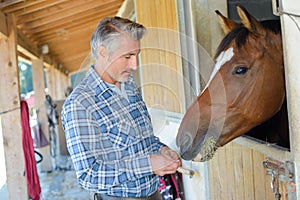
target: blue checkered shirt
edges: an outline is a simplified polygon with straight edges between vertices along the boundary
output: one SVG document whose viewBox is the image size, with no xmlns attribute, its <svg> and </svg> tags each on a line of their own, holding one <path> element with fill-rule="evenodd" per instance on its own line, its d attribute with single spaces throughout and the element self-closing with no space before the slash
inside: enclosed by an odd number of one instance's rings
<svg viewBox="0 0 300 200">
<path fill-rule="evenodd" d="M 62 125 L 66 135 L 67 147 L 72 159 L 79 183 L 82 187 L 88 190 L 99 193 L 103 193 L 114 196 L 125 197 L 141 197 L 150 195 L 157 191 L 159 181 L 159 177 L 153 173 L 150 162 L 150 154 L 158 153 L 163 144 L 154 135 L 150 117 L 146 107 L 132 77 L 124 84 L 128 99 L 110 89 L 106 83 L 97 75 L 93 67 L 91 67 L 86 76 L 67 99 L 64 104 L 62 112 Z"/>
</svg>

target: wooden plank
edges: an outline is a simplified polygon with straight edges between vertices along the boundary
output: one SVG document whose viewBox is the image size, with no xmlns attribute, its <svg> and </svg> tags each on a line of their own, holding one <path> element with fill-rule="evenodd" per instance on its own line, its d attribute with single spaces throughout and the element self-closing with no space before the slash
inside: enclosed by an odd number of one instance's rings
<svg viewBox="0 0 300 200">
<path fill-rule="evenodd" d="M 141 76 L 141 87 L 143 94 L 144 99 L 147 105 L 151 107 L 155 104 L 156 100 L 155 99 L 156 97 L 152 95 L 154 86 L 151 82 L 153 79 L 153 74 L 151 71 L 151 59 L 156 56 L 155 55 L 155 51 L 153 51 L 153 49 L 148 48 L 153 40 L 153 42 L 155 42 L 157 37 L 156 36 L 154 31 L 150 31 L 149 28 L 154 26 L 153 23 L 154 25 L 151 15 L 148 13 L 152 13 L 150 9 L 153 9 L 153 6 L 151 6 L 152 1 L 136 1 L 136 9 L 137 21 L 147 27 L 148 29 L 147 38 L 145 35 L 141 42 L 141 53 L 140 60 L 141 68 L 140 66 Z M 146 13 L 146 7 L 150 8 L 149 9 Z M 157 91 L 158 96 L 159 95 L 159 91 Z"/>
<path fill-rule="evenodd" d="M 43 18 L 36 21 L 34 21 L 26 23 L 26 29 L 36 29 L 40 30 L 41 27 L 45 27 L 49 26 L 51 27 L 56 25 L 54 24 L 59 24 L 72 22 L 79 19 L 84 19 L 89 16 L 93 15 L 96 16 L 94 12 L 101 12 L 103 15 L 103 12 L 109 11 L 111 15 L 116 13 L 112 13 L 112 11 L 113 11 L 120 7 L 122 3 L 119 3 L 102 6 L 98 6 L 95 2 L 90 3 L 90 4 L 82 6 L 86 9 L 88 8 L 94 10 L 90 12 L 86 12 L 78 13 L 77 10 L 69 9 L 72 10 L 68 13 L 64 13 L 64 11 L 61 12 L 64 14 L 58 15 L 54 15 L 57 17 L 53 17 L 53 15 L 49 17 Z"/>
<path fill-rule="evenodd" d="M 60 34 L 60 32 L 57 30 L 61 30 L 61 35 L 62 34 L 64 34 L 64 30 L 70 34 L 73 35 L 73 34 L 77 34 L 80 32 L 85 32 L 92 33 L 98 23 L 100 18 L 97 15 L 96 19 L 94 16 L 86 20 L 88 21 L 80 24 L 73 25 L 75 24 L 65 24 L 61 26 L 56 27 L 53 29 L 49 29 L 48 31 L 44 31 L 39 33 L 37 33 L 37 38 L 41 43 L 45 43 L 54 40 L 62 40 L 63 36 L 61 39 L 61 37 L 57 38 L 57 35 Z M 87 29 L 85 28 L 92 29 L 92 30 L 87 31 L 83 29 Z"/>
<path fill-rule="evenodd" d="M 68 0 L 54 0 L 56 1 L 50 0 L 52 1 L 46 0 L 37 0 L 39 1 L 33 0 L 27 0 L 23 2 L 16 5 L 10 6 L 3 9 L 4 11 L 9 13 L 14 12 L 15 15 L 18 16 L 37 11 L 41 9 L 44 9 L 48 7 Z"/>
<path fill-rule="evenodd" d="M 3 2 L 2 0 L 0 3 L 0 9 L 4 7 L 19 3 L 19 2 L 23 2 L 26 0 L 7 0 Z"/>
<path fill-rule="evenodd" d="M 299 44 L 300 42 L 299 26 L 300 18 L 300 4 L 298 3 L 296 4 L 291 1 L 280 1 L 280 8 L 286 11 L 289 10 L 289 14 L 285 14 L 280 17 L 282 23 L 281 24 L 283 39 L 283 47 L 284 57 L 285 71 L 286 89 L 288 110 L 289 122 L 289 130 L 291 141 L 291 150 L 293 159 L 295 174 L 295 186 L 296 192 L 290 194 L 291 198 L 300 199 L 300 133 L 300 106 L 299 102 L 300 94 L 300 81 L 299 76 L 300 72 L 299 61 L 300 63 L 299 48 L 294 44 Z"/>
<path fill-rule="evenodd" d="M 2 127 L 4 148 L 6 164 L 7 186 L 8 195 L 9 199 L 23 199 L 28 197 L 25 176 L 23 176 L 24 170 L 24 162 L 22 144 L 22 132 L 21 123 L 20 108 L 20 98 L 18 72 L 16 43 L 17 45 L 16 35 L 15 18 L 9 14 L 8 19 L 8 29 L 9 37 L 0 39 L 0 67 L 1 69 L 0 74 L 1 78 L 0 81 L 1 93 L 6 95 L 1 95 L 0 100 L 1 125 Z"/>
<path fill-rule="evenodd" d="M 231 147 L 232 153 L 234 170 L 235 184 L 235 199 L 248 199 L 246 198 L 245 197 L 245 193 L 244 178 L 244 174 L 245 176 L 243 169 L 244 169 L 243 154 L 243 147 L 233 142 L 231 142 L 232 148 Z"/>
<path fill-rule="evenodd" d="M 18 45 L 19 45 L 24 49 L 29 52 L 27 54 L 27 55 L 33 57 L 31 58 L 36 59 L 38 58 L 40 54 L 39 50 L 37 46 L 33 44 L 33 42 L 28 39 L 19 29 L 17 32 L 18 41 Z"/>
<path fill-rule="evenodd" d="M 8 34 L 6 19 L 6 17 L 4 13 L 0 11 L 0 36 L 3 35 L 3 36 L 7 36 Z"/>
<path fill-rule="evenodd" d="M 244 190 L 244 195 L 245 199 L 255 199 L 254 190 L 255 190 L 254 183 L 254 179 L 253 181 L 254 176 L 253 159 L 252 150 L 248 148 L 243 146 L 242 153 L 243 172 Z"/>
<path fill-rule="evenodd" d="M 23 54 L 30 58 L 35 59 L 39 56 L 39 52 L 38 47 L 31 42 L 18 28 L 17 30 L 17 49 Z M 4 36 L 6 38 L 8 35 L 8 30 L 6 24 L 6 17 L 1 11 L 0 13 L 0 37 L 1 35 Z M 44 58 L 44 62 L 48 63 L 46 64 L 51 64 L 52 60 L 48 55 L 45 55 Z"/>
<path fill-rule="evenodd" d="M 271 181 L 271 176 L 267 175 L 266 170 L 261 163 L 266 160 L 266 155 L 259 152 L 232 142 L 217 150 L 217 153 L 212 160 L 208 162 L 209 170 L 210 199 L 214 200 L 221 199 L 253 199 L 257 200 L 264 199 L 275 199 L 275 193 L 272 193 L 270 179 Z M 286 185 L 284 181 L 279 181 L 279 192 L 281 195 L 283 200 L 287 198 L 285 195 L 286 191 Z"/>
<path fill-rule="evenodd" d="M 211 200 L 215 200 L 222 199 L 223 191 L 221 187 L 222 187 L 222 181 L 223 177 L 221 177 L 220 168 L 223 166 L 220 166 L 219 157 L 219 155 L 224 153 L 224 149 L 218 149 L 218 150 L 214 156 L 209 162 L 209 170 L 210 178 L 209 176 L 210 186 L 210 198 Z"/>
<path fill-rule="evenodd" d="M 59 30 L 64 27 L 70 26 L 71 23 L 74 27 L 84 24 L 88 21 L 85 19 L 91 20 L 91 18 L 96 20 L 98 21 L 102 18 L 108 16 L 114 15 L 115 13 L 116 12 L 112 12 L 117 9 L 119 5 L 111 5 L 109 6 L 108 6 L 103 9 L 97 9 L 91 13 L 90 12 L 81 14 L 82 15 L 77 15 L 65 18 L 62 20 L 50 23 L 47 24 L 47 25 L 35 27 L 34 29 L 29 29 L 29 31 L 27 26 L 25 27 L 27 32 L 38 34 L 40 32 L 55 31 Z"/>
<path fill-rule="evenodd" d="M 214 176 L 215 174 L 213 168 L 214 170 L 214 166 L 217 166 L 214 163 L 214 158 L 209 161 L 208 161 L 207 165 L 208 163 L 208 170 L 209 168 L 208 172 L 209 188 L 209 196 L 210 194 L 209 198 L 212 200 L 216 199 L 215 196 L 216 193 L 217 195 L 217 190 L 216 192 L 215 187 L 216 184 L 213 183 L 217 182 L 215 180 L 215 176 Z"/>
<path fill-rule="evenodd" d="M 178 32 L 177 19 L 176 1 L 172 0 L 161 1 L 157 0 L 151 1 L 136 1 L 137 21 L 141 23 L 148 28 L 148 32 L 142 42 L 142 49 L 141 60 L 142 66 L 141 70 L 142 78 L 142 82 L 148 84 L 143 90 L 144 98 L 148 106 L 155 106 L 155 108 L 176 112 L 182 112 L 183 108 L 183 95 L 182 84 L 181 63 L 176 61 L 178 60 L 176 53 L 178 53 L 178 48 L 174 53 L 174 43 L 179 43 L 178 35 L 174 33 L 171 37 L 171 33 Z"/>
<path fill-rule="evenodd" d="M 255 188 L 254 192 L 255 196 L 255 200 L 267 199 L 266 196 L 266 190 L 265 186 L 266 178 L 265 171 L 263 168 L 262 163 L 265 159 L 265 155 L 259 152 L 255 151 L 253 153 L 253 166 L 254 174 L 253 172 L 254 178 L 254 184 Z"/>
<path fill-rule="evenodd" d="M 66 1 L 59 4 L 58 4 L 51 6 L 48 1 L 47 8 L 48 9 L 41 9 L 29 14 L 23 16 L 17 20 L 17 24 L 30 23 L 28 22 L 33 23 L 41 21 L 46 24 L 47 23 L 55 21 L 64 20 L 64 17 L 71 16 L 82 13 L 88 11 L 92 6 L 95 10 L 98 9 L 103 9 L 108 6 L 111 5 L 121 5 L 122 1 L 118 0 L 119 2 L 115 0 L 98 1 L 90 0 L 86 0 L 84 1 Z"/>
<path fill-rule="evenodd" d="M 227 194 L 226 199 L 235 199 L 235 194 L 237 185 L 236 183 L 236 179 L 239 177 L 236 177 L 235 171 L 236 165 L 235 167 L 234 157 L 235 151 L 234 153 L 233 149 L 234 148 L 232 142 L 230 143 L 228 143 L 225 147 L 226 156 L 223 159 L 226 164 L 224 167 L 224 173 L 225 173 L 223 177 L 226 177 L 227 180 L 225 182 L 225 179 L 223 185 L 227 185 Z"/>
</svg>

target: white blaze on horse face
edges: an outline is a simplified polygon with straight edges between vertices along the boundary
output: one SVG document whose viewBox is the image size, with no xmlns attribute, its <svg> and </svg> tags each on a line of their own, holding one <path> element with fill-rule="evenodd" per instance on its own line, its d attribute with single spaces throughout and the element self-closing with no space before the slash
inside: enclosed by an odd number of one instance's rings
<svg viewBox="0 0 300 200">
<path fill-rule="evenodd" d="M 217 73 L 224 64 L 230 60 L 234 56 L 233 47 L 231 47 L 225 51 L 222 51 L 218 57 L 217 56 L 216 63 L 212 72 L 210 78 L 205 87 L 202 91 L 202 92 L 206 90 L 212 80 L 213 80 Z"/>
</svg>

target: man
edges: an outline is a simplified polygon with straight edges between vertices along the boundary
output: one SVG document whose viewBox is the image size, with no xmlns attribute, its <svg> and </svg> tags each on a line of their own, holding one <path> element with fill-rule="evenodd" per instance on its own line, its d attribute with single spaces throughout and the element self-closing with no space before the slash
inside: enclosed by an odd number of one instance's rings
<svg viewBox="0 0 300 200">
<path fill-rule="evenodd" d="M 68 149 L 72 159 L 79 183 L 83 188 L 95 192 L 100 199 L 108 200 L 121 199 L 147 199 L 160 200 L 161 196 L 157 190 L 159 183 L 159 176 L 174 173 L 181 164 L 177 154 L 159 141 L 154 135 L 150 117 L 146 107 L 131 75 L 131 71 L 137 69 L 138 65 L 137 58 L 140 51 L 140 41 L 146 30 L 144 26 L 126 19 L 118 17 L 102 19 L 94 31 L 91 41 L 91 48 L 95 63 L 89 70 L 86 77 L 78 85 L 64 103 L 62 114 L 62 123 L 66 136 Z"/>
</svg>

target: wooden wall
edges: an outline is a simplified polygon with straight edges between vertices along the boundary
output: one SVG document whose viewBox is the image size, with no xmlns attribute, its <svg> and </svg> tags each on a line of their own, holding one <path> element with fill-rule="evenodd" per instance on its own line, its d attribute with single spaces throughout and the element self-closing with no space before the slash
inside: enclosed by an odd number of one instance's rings
<svg viewBox="0 0 300 200">
<path fill-rule="evenodd" d="M 264 199 L 268 200 L 271 199 L 275 199 L 275 193 L 272 192 L 271 185 L 271 178 L 270 173 L 263 165 L 263 163 L 269 156 L 259 151 L 236 143 L 234 141 L 218 149 L 216 155 L 208 162 L 209 172 L 209 182 L 210 198 L 211 200 L 228 199 L 238 200 L 243 199 L 259 200 Z M 286 193 L 288 189 L 285 180 L 281 179 L 279 181 L 279 192 L 281 195 L 281 200 L 287 199 Z M 286 159 L 289 159 L 288 153 Z M 255 146 L 254 141 L 252 146 Z"/>
<path fill-rule="evenodd" d="M 143 38 L 141 46 L 141 65 L 140 69 L 141 79 L 141 87 L 147 106 L 158 109 L 176 112 L 183 112 L 183 102 L 184 97 L 183 95 L 181 63 L 178 28 L 176 1 L 174 0 L 163 0 L 165 1 L 158 0 L 144 1 L 138 0 L 136 3 L 136 13 L 137 21 L 147 27 L 148 29 L 147 35 Z"/>
</svg>

